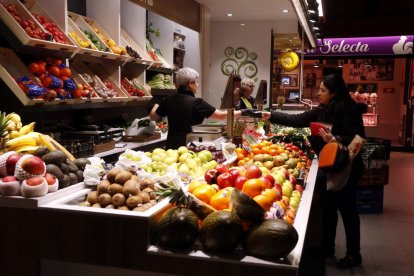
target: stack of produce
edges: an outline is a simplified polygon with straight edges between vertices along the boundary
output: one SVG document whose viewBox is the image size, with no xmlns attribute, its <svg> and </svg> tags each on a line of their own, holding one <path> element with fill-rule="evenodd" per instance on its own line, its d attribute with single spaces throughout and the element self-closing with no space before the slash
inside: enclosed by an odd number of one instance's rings
<svg viewBox="0 0 414 276">
<path fill-rule="evenodd" d="M 158 73 L 150 80 L 146 83 L 152 88 L 157 89 L 175 89 L 175 87 L 172 83 L 172 79 L 171 75 L 166 74 Z"/>
<path fill-rule="evenodd" d="M 125 210 L 129 210 L 141 212 L 145 211 L 153 206 L 157 203 L 156 199 L 158 198 L 156 192 L 158 189 L 154 180 L 150 178 L 145 178 L 143 179 L 134 173 L 115 167 L 109 171 L 101 182 L 97 185 L 96 190 L 89 192 L 85 201 L 80 204 L 81 206 Z"/>
<path fill-rule="evenodd" d="M 86 73 L 82 73 L 81 75 L 88 85 L 93 88 L 93 89 L 98 95 L 100 97 L 104 99 L 108 98 L 117 97 L 118 95 L 112 87 L 112 89 L 107 86 L 103 85 L 101 85 L 102 82 L 99 77 L 95 75 L 91 76 L 90 74 Z"/>
<path fill-rule="evenodd" d="M 84 40 L 75 33 L 76 32 L 71 31 L 69 34 L 82 48 L 86 48 L 91 49 L 93 48 L 92 45 L 91 41 L 89 40 L 86 41 Z"/>
<path fill-rule="evenodd" d="M 108 52 L 110 51 L 109 48 L 104 45 L 100 42 L 98 38 L 97 38 L 90 32 L 86 30 L 83 31 L 85 35 L 94 45 L 99 51 Z"/>
<path fill-rule="evenodd" d="M 141 86 L 139 85 L 140 86 L 135 85 L 138 83 L 137 81 L 133 83 L 129 80 L 127 78 L 123 78 L 121 81 L 121 84 L 122 86 L 127 92 L 130 96 L 136 96 L 141 97 L 145 95 L 145 93 Z"/>
<path fill-rule="evenodd" d="M 65 35 L 56 24 L 52 21 L 41 15 L 36 13 L 32 13 L 32 14 L 35 18 L 48 32 L 56 42 L 65 44 L 69 44 L 69 43 Z"/>
</svg>

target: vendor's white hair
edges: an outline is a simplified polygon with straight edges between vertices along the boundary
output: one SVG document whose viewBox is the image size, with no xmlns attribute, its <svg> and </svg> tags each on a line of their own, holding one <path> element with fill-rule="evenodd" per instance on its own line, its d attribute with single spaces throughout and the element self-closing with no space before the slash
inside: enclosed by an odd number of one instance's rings
<svg viewBox="0 0 414 276">
<path fill-rule="evenodd" d="M 176 76 L 176 85 L 179 87 L 186 87 L 190 81 L 195 81 L 198 79 L 199 75 L 199 73 L 195 70 L 191 68 L 187 67 L 185 67 L 177 71 Z"/>
<path fill-rule="evenodd" d="M 243 78 L 241 82 L 241 86 L 248 86 L 246 87 L 254 86 L 254 80 L 253 80 L 249 78 Z"/>
</svg>

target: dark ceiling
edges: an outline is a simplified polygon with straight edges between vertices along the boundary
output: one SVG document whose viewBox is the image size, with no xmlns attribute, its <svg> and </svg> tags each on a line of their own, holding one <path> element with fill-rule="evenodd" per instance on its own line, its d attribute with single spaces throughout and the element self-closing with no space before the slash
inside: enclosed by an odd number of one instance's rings
<svg viewBox="0 0 414 276">
<path fill-rule="evenodd" d="M 393 36 L 414 34 L 414 0 L 324 0 L 325 21 L 323 24 L 323 37 L 356 37 L 379 36 Z"/>
</svg>

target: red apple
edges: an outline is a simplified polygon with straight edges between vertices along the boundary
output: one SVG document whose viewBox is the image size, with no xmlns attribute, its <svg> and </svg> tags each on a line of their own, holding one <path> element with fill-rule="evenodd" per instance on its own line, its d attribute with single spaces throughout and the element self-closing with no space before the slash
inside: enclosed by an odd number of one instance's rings
<svg viewBox="0 0 414 276">
<path fill-rule="evenodd" d="M 290 181 L 292 185 L 296 185 L 297 181 L 296 183 L 296 177 L 292 175 L 289 175 L 289 181 Z"/>
<path fill-rule="evenodd" d="M 37 186 L 43 183 L 46 180 L 42 177 L 34 177 L 30 178 L 25 180 L 25 181 L 28 186 Z"/>
<path fill-rule="evenodd" d="M 262 177 L 268 179 L 266 180 L 270 181 L 271 185 L 273 186 L 275 183 L 275 178 L 270 174 L 263 174 Z"/>
<path fill-rule="evenodd" d="M 8 175 L 13 175 L 15 170 L 16 163 L 17 163 L 21 156 L 21 155 L 17 153 L 13 153 L 7 158 L 6 163 L 6 171 Z"/>
<path fill-rule="evenodd" d="M 303 189 L 302 185 L 296 184 L 295 186 L 295 190 L 299 191 L 301 195 L 303 193 Z"/>
<path fill-rule="evenodd" d="M 206 171 L 204 177 L 206 182 L 209 184 L 215 183 L 218 175 L 218 171 L 215 169 L 210 169 Z"/>
<path fill-rule="evenodd" d="M 232 187 L 234 184 L 234 179 L 232 175 L 230 173 L 226 172 L 227 173 L 223 173 L 219 175 L 218 175 L 217 179 L 217 183 L 221 190 L 222 189 L 228 187 Z"/>
<path fill-rule="evenodd" d="M 289 175 L 290 175 L 288 170 L 285 168 L 281 168 L 281 170 L 285 175 L 286 179 L 289 179 Z"/>
<path fill-rule="evenodd" d="M 237 167 L 232 167 L 234 168 L 230 168 L 228 172 L 233 175 L 234 179 L 235 178 L 240 175 L 244 175 L 241 168 Z"/>
<path fill-rule="evenodd" d="M 36 156 L 31 156 L 27 158 L 21 163 L 21 168 L 26 172 L 35 175 L 41 175 L 45 173 L 46 167 L 46 166 L 42 159 Z"/>
<path fill-rule="evenodd" d="M 265 177 L 263 175 L 258 178 L 258 179 L 262 180 L 264 184 L 265 188 L 265 189 L 269 189 L 273 187 L 272 183 Z"/>
<path fill-rule="evenodd" d="M 237 189 L 242 190 L 243 184 L 249 179 L 245 176 L 243 175 L 240 175 L 236 176 L 236 177 L 234 181 L 234 187 Z"/>
<path fill-rule="evenodd" d="M 49 173 L 46 173 L 44 177 L 46 180 L 49 186 L 50 185 L 54 185 L 56 183 L 57 179 L 55 176 Z"/>
<path fill-rule="evenodd" d="M 282 192 L 282 187 L 279 183 L 275 183 L 274 186 L 281 194 Z"/>
<path fill-rule="evenodd" d="M 249 179 L 258 178 L 262 175 L 262 172 L 258 166 L 255 165 L 251 165 L 247 167 L 246 170 L 245 176 Z"/>
<path fill-rule="evenodd" d="M 215 169 L 217 170 L 219 174 L 225 173 L 228 172 L 229 169 L 228 169 L 227 165 L 223 164 L 218 164 Z"/>
<path fill-rule="evenodd" d="M 13 176 L 7 176 L 3 178 L 2 181 L 5 182 L 10 182 L 19 181 Z"/>
</svg>

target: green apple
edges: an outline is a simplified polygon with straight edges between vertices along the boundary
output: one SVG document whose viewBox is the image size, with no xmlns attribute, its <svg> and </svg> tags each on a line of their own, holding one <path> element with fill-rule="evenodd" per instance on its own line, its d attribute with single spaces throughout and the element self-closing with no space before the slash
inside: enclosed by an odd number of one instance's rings
<svg viewBox="0 0 414 276">
<path fill-rule="evenodd" d="M 155 148 L 157 149 L 154 149 L 152 153 L 155 154 L 161 153 L 165 153 L 165 150 L 160 148 Z"/>
<path fill-rule="evenodd" d="M 171 157 L 175 157 L 178 158 L 179 156 L 179 154 L 177 150 L 169 149 L 166 151 L 167 156 Z"/>
<path fill-rule="evenodd" d="M 283 187 L 282 185 L 282 195 L 284 195 L 290 198 L 292 193 L 292 187 L 288 185 L 284 185 Z"/>
<path fill-rule="evenodd" d="M 270 170 L 269 172 L 269 169 L 264 166 L 259 166 L 259 169 L 262 171 L 262 175 L 267 174 L 269 174 Z"/>
<path fill-rule="evenodd" d="M 180 165 L 178 169 L 178 172 L 189 174 L 190 170 L 188 167 L 185 163 L 184 163 Z"/>
<path fill-rule="evenodd" d="M 186 158 L 185 163 L 189 169 L 194 169 L 197 165 L 196 161 L 193 159 L 187 159 Z"/>
<path fill-rule="evenodd" d="M 173 156 L 170 156 L 166 158 L 162 161 L 168 165 L 172 165 L 172 164 L 177 162 L 178 161 L 177 157 Z"/>
<path fill-rule="evenodd" d="M 191 153 L 187 152 L 182 154 L 181 154 L 178 159 L 180 163 L 184 163 L 187 159 L 192 159 L 193 157 L 193 155 Z"/>
<path fill-rule="evenodd" d="M 300 200 L 302 195 L 300 193 L 298 190 L 295 190 L 293 191 L 291 196 L 299 199 Z"/>
<path fill-rule="evenodd" d="M 207 156 L 207 161 L 213 160 L 212 159 L 213 157 L 211 152 L 208 150 L 203 150 L 197 154 L 203 154 Z"/>
<path fill-rule="evenodd" d="M 291 206 L 297 209 L 299 205 L 300 201 L 300 199 L 296 197 L 292 197 L 294 196 L 290 197 L 289 204 Z"/>
<path fill-rule="evenodd" d="M 178 154 L 181 155 L 188 152 L 190 150 L 186 149 L 188 148 L 184 146 L 180 146 L 177 151 L 178 151 Z"/>
<path fill-rule="evenodd" d="M 282 186 L 290 186 L 290 187 L 293 191 L 293 186 L 289 180 L 285 180 L 282 184 Z"/>
<path fill-rule="evenodd" d="M 208 161 L 208 156 L 205 154 L 201 152 L 197 154 L 198 158 L 199 158 L 201 163 L 203 164 L 208 162 L 209 160 Z"/>
<path fill-rule="evenodd" d="M 277 172 L 273 172 L 272 175 L 275 179 L 275 182 L 280 184 L 281 186 L 286 180 L 286 178 L 284 173 L 280 171 L 275 171 Z"/>
</svg>

